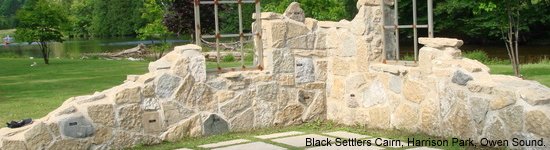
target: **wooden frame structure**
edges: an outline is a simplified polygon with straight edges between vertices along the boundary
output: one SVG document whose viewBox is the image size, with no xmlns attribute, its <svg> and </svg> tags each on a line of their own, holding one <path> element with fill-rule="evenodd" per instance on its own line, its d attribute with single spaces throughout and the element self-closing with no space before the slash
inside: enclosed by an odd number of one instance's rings
<svg viewBox="0 0 550 150">
<path fill-rule="evenodd" d="M 194 5 L 195 39 L 195 44 L 201 46 L 201 38 L 209 39 L 216 38 L 217 65 L 218 71 L 221 71 L 222 69 L 220 65 L 220 39 L 230 37 L 239 37 L 240 43 L 241 61 L 241 65 L 242 69 L 246 69 L 244 62 L 245 53 L 244 52 L 244 38 L 254 36 L 258 39 L 255 47 L 255 51 L 258 55 L 256 56 L 258 61 L 256 65 L 259 69 L 263 69 L 263 45 L 261 39 L 262 34 L 261 25 L 261 9 L 260 0 L 223 0 L 225 1 L 218 0 L 208 1 L 194 0 Z M 235 34 L 221 34 L 219 30 L 219 22 L 218 7 L 222 4 L 238 4 L 239 24 L 239 33 Z M 215 35 L 201 35 L 200 14 L 200 4 L 205 5 L 214 5 L 215 27 Z M 255 13 L 258 15 L 255 15 L 255 27 L 253 27 L 252 33 L 243 33 L 243 26 L 242 5 L 244 4 L 255 4 Z"/>
<path fill-rule="evenodd" d="M 393 29 L 395 32 L 396 50 L 394 51 L 395 55 L 395 60 L 399 60 L 399 29 L 408 29 L 412 28 L 413 29 L 414 39 L 414 58 L 415 62 L 418 61 L 418 34 L 417 29 L 420 28 L 427 28 L 428 30 L 428 35 L 431 39 L 432 38 L 434 37 L 433 30 L 433 0 L 427 0 L 428 25 L 418 25 L 417 22 L 417 0 L 412 0 L 413 4 L 413 24 L 411 25 L 399 25 L 398 20 L 399 17 L 398 12 L 398 6 L 399 0 L 395 0 L 394 7 L 394 15 L 393 17 L 394 25 L 386 25 L 385 24 L 384 29 Z M 385 6 L 383 1 L 381 1 L 381 6 L 384 13 L 386 11 Z M 382 19 L 385 21 L 385 18 Z M 385 37 L 385 32 L 384 35 Z M 385 47 L 384 50 L 385 52 Z"/>
</svg>

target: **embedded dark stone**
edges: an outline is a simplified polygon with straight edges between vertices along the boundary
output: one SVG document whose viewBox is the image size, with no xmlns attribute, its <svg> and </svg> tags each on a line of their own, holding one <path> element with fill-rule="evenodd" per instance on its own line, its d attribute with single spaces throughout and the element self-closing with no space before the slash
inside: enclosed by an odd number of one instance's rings
<svg viewBox="0 0 550 150">
<path fill-rule="evenodd" d="M 463 71 L 459 70 L 457 70 L 454 74 L 452 78 L 452 82 L 457 84 L 460 85 L 465 86 L 469 81 L 473 80 L 473 77 L 469 75 L 464 73 Z"/>
<path fill-rule="evenodd" d="M 92 124 L 92 123 L 82 116 L 72 116 L 63 119 L 59 121 L 59 129 L 64 136 L 75 138 L 84 138 L 92 136 L 94 134 L 95 130 Z"/>
<path fill-rule="evenodd" d="M 229 126 L 227 122 L 227 121 L 215 114 L 210 114 L 208 118 L 203 122 L 203 134 L 206 135 L 214 135 L 228 132 L 229 130 Z"/>
</svg>

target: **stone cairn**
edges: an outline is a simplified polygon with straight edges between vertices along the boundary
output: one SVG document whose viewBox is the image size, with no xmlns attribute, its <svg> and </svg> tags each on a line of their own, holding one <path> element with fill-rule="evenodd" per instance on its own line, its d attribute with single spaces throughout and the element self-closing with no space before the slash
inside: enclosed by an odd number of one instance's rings
<svg viewBox="0 0 550 150">
<path fill-rule="evenodd" d="M 262 21 L 262 39 L 264 50 L 264 70 L 231 72 L 220 74 L 206 72 L 204 56 L 200 54 L 201 48 L 195 45 L 179 46 L 162 58 L 149 64 L 149 72 L 143 75 L 129 75 L 124 83 L 110 89 L 89 95 L 70 98 L 57 109 L 30 125 L 15 129 L 0 128 L 0 149 L 121 149 L 140 144 L 155 144 L 165 141 L 176 141 L 188 136 L 205 136 L 234 131 L 241 131 L 272 126 L 283 126 L 318 120 L 327 120 L 350 125 L 359 124 L 374 128 L 406 130 L 440 136 L 478 139 L 482 138 L 495 139 L 550 139 L 550 89 L 536 82 L 503 75 L 491 75 L 488 67 L 474 60 L 463 58 L 458 48 L 463 44 L 461 40 L 442 38 L 422 38 L 418 41 L 425 46 L 420 49 L 418 67 L 384 64 L 384 43 L 381 5 L 389 6 L 394 4 L 392 0 L 359 0 L 357 4 L 359 11 L 352 21 L 343 20 L 338 22 L 320 21 L 305 17 L 299 3 L 292 3 L 284 14 L 266 12 L 259 14 Z M 544 140 L 549 147 L 549 140 Z"/>
</svg>

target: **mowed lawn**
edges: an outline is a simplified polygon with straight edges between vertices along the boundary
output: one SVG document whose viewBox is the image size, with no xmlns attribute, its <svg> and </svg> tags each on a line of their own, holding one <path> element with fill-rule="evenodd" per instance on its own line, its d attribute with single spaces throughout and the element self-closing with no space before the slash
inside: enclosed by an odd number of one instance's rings
<svg viewBox="0 0 550 150">
<path fill-rule="evenodd" d="M 84 60 L 50 59 L 50 65 L 45 65 L 42 59 L 10 59 L 0 58 L 0 123 L 27 118 L 37 119 L 42 117 L 59 106 L 70 97 L 87 94 L 92 94 L 96 91 L 101 91 L 122 83 L 128 74 L 142 74 L 146 72 L 148 63 L 144 61 L 140 62 L 105 60 Z M 35 61 L 38 65 L 33 67 L 29 66 Z"/>
<path fill-rule="evenodd" d="M 534 64 L 527 64 L 521 65 L 521 73 L 524 77 L 525 79 L 538 81 L 539 82 L 544 85 L 548 87 L 550 87 L 550 65 L 549 61 L 544 63 Z M 498 74 L 513 75 L 514 73 L 511 65 L 487 65 L 490 67 L 492 75 L 493 74 Z"/>
</svg>

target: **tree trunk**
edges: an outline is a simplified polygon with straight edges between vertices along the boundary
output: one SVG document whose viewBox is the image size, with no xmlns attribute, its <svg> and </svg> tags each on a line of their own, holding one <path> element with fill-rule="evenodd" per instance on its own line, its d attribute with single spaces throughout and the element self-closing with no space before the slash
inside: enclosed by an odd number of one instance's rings
<svg viewBox="0 0 550 150">
<path fill-rule="evenodd" d="M 41 48 L 42 53 L 44 61 L 44 63 L 48 65 L 49 63 L 49 54 L 48 54 L 46 42 L 39 42 L 39 44 Z"/>
</svg>

